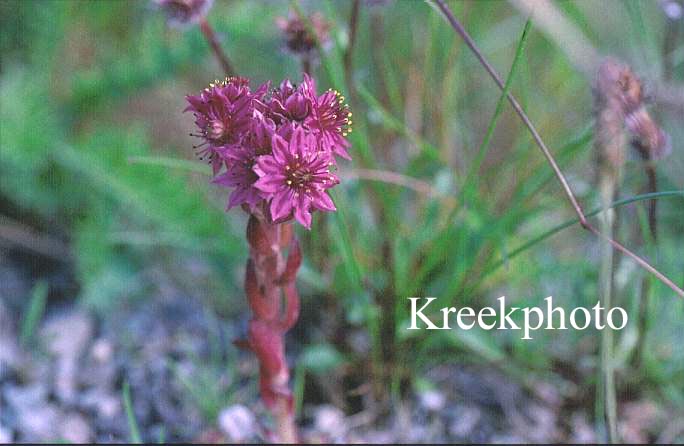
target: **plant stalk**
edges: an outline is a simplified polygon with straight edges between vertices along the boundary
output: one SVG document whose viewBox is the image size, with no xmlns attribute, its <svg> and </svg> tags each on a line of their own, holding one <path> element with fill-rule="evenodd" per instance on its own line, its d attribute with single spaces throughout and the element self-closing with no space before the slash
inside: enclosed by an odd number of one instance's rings
<svg viewBox="0 0 684 446">
<path fill-rule="evenodd" d="M 642 366 L 646 335 L 648 330 L 648 305 L 650 297 L 651 287 L 650 277 L 643 277 L 642 279 L 639 298 L 637 326 L 638 339 L 635 348 L 635 352 L 633 362 L 634 367 L 638 369 Z M 653 244 L 657 243 L 657 202 L 654 200 L 648 204 L 648 221 L 650 240 L 646 240 L 647 244 L 651 243 Z M 657 192 L 657 175 L 655 166 L 652 160 L 645 159 L 645 171 L 647 178 L 646 193 L 653 193 Z"/>
<path fill-rule="evenodd" d="M 228 57 L 221 47 L 217 37 L 213 29 L 205 17 L 199 23 L 202 33 L 209 44 L 217 60 L 228 78 L 236 75 L 236 71 L 234 70 L 233 66 Z"/>
<path fill-rule="evenodd" d="M 298 320 L 300 304 L 295 281 L 297 271 L 301 263 L 301 253 L 298 242 L 293 236 L 292 226 L 288 224 L 274 224 L 269 222 L 260 211 L 250 215 L 247 227 L 247 237 L 250 248 L 250 257 L 247 263 L 245 278 L 245 289 L 248 301 L 253 314 L 249 323 L 247 345 L 257 356 L 260 366 L 260 391 L 263 402 L 274 418 L 276 425 L 273 441 L 283 443 L 296 443 L 298 439 L 295 421 L 295 412 L 293 394 L 289 387 L 290 374 L 285 355 L 285 334 Z M 284 248 L 290 248 L 286 260 L 283 254 Z"/>
<path fill-rule="evenodd" d="M 601 332 L 601 345 L 600 349 L 601 363 L 601 384 L 598 398 L 602 398 L 599 405 L 602 410 L 601 419 L 605 420 L 608 442 L 615 445 L 619 440 L 617 434 L 617 403 L 614 370 L 614 339 L 613 330 L 609 329 L 604 318 L 603 324 L 607 326 Z M 601 244 L 601 268 L 600 272 L 601 296 L 605 315 L 609 314 L 613 304 L 615 259 L 614 251 L 605 240 Z M 601 178 L 600 186 L 602 198 L 602 206 L 607 208 L 614 199 L 617 188 L 614 176 L 606 175 Z M 617 209 L 609 209 L 603 216 L 601 220 L 601 232 L 608 238 L 613 238 L 616 230 Z"/>
</svg>

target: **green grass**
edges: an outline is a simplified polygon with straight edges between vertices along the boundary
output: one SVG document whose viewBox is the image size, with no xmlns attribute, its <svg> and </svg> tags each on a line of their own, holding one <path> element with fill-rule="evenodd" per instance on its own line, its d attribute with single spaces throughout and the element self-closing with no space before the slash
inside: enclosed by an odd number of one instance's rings
<svg viewBox="0 0 684 446">
<path fill-rule="evenodd" d="M 142 444 L 142 438 L 140 434 L 140 430 L 136 419 L 132 404 L 130 388 L 128 381 L 124 381 L 122 389 L 122 398 L 124 409 L 126 416 L 130 435 L 129 442 L 136 444 Z"/>
<path fill-rule="evenodd" d="M 20 341 L 24 346 L 28 346 L 33 341 L 36 330 L 45 312 L 48 293 L 48 284 L 44 281 L 39 281 L 34 287 L 31 292 L 30 298 L 21 323 L 20 332 Z"/>
</svg>

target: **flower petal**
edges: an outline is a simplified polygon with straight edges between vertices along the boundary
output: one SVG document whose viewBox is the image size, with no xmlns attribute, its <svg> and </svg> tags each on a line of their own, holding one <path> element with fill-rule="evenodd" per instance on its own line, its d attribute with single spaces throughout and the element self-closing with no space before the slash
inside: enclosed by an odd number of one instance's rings
<svg viewBox="0 0 684 446">
<path fill-rule="evenodd" d="M 279 164 L 286 164 L 288 160 L 288 155 L 289 147 L 287 142 L 280 136 L 275 133 L 272 137 L 272 148 L 273 156 Z"/>
<path fill-rule="evenodd" d="M 262 177 L 254 183 L 255 187 L 260 190 L 267 193 L 274 193 L 284 186 L 286 178 L 284 175 L 277 174 L 275 175 L 267 175 Z"/>
<path fill-rule="evenodd" d="M 297 202 L 295 206 L 294 215 L 296 220 L 303 225 L 307 229 L 311 229 L 312 217 L 310 210 L 310 206 L 311 200 L 308 196 L 304 194 L 300 194 L 297 198 Z"/>
<path fill-rule="evenodd" d="M 295 129 L 291 137 L 290 142 L 290 152 L 301 156 L 303 148 L 306 144 L 306 139 L 304 130 L 301 126 L 295 127 Z"/>
<path fill-rule="evenodd" d="M 279 174 L 281 173 L 283 169 L 273 156 L 266 155 L 258 157 L 256 163 L 254 171 L 260 176 Z"/>
<path fill-rule="evenodd" d="M 314 207 L 322 211 L 326 211 L 330 212 L 337 211 L 334 203 L 327 193 L 321 191 L 319 192 L 314 192 L 312 195 L 312 203 Z"/>
<path fill-rule="evenodd" d="M 290 214 L 293 204 L 293 199 L 291 190 L 287 189 L 283 189 L 274 195 L 272 200 L 270 209 L 271 213 L 271 220 L 276 221 L 286 217 Z"/>
</svg>

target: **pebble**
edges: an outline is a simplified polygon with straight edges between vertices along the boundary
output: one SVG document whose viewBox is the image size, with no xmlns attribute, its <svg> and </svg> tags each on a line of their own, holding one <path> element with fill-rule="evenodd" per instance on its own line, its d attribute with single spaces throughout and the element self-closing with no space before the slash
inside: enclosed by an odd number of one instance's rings
<svg viewBox="0 0 684 446">
<path fill-rule="evenodd" d="M 314 423 L 315 429 L 320 432 L 328 435 L 332 438 L 337 438 L 342 436 L 347 429 L 344 413 L 339 409 L 330 405 L 323 405 L 315 408 Z"/>
<path fill-rule="evenodd" d="M 449 432 L 452 436 L 460 438 L 469 438 L 476 427 L 482 416 L 481 412 L 477 407 L 464 406 L 459 409 L 461 410 L 456 411 L 454 420 L 449 427 Z"/>
<path fill-rule="evenodd" d="M 42 334 L 47 343 L 48 349 L 55 357 L 56 362 L 55 377 L 55 392 L 60 401 L 67 403 L 73 403 L 77 397 L 79 358 L 84 351 L 92 336 L 93 330 L 93 322 L 89 315 L 82 311 L 74 311 L 51 318 L 43 328 Z"/>
<path fill-rule="evenodd" d="M 54 441 L 59 437 L 58 429 L 60 418 L 60 414 L 57 408 L 53 404 L 42 406 L 37 406 L 28 410 L 18 411 L 17 415 L 18 423 L 18 429 L 21 435 L 21 441 L 36 442 Z"/>
<path fill-rule="evenodd" d="M 418 396 L 421 406 L 427 410 L 432 411 L 439 411 L 443 410 L 446 404 L 446 398 L 444 394 L 438 391 L 434 390 L 426 390 L 428 391 L 421 392 Z"/>
<path fill-rule="evenodd" d="M 12 442 L 13 440 L 13 435 L 12 431 L 8 428 L 4 427 L 0 424 L 0 444 L 7 444 Z"/>
<path fill-rule="evenodd" d="M 230 440 L 238 442 L 254 438 L 256 434 L 256 420 L 254 414 L 246 407 L 240 404 L 236 404 L 223 409 L 218 416 L 218 425 L 221 430 Z"/>
<path fill-rule="evenodd" d="M 79 413 L 74 412 L 65 415 L 59 423 L 59 437 L 64 440 L 70 443 L 88 443 L 92 441 L 94 434 L 92 429 L 85 418 Z"/>
</svg>

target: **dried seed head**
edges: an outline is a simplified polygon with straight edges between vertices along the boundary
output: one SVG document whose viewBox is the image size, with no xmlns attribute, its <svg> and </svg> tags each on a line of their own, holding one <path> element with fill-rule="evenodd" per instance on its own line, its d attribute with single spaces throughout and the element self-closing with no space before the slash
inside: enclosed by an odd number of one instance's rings
<svg viewBox="0 0 684 446">
<path fill-rule="evenodd" d="M 316 39 L 322 47 L 326 47 L 330 40 L 329 32 L 330 26 L 328 22 L 318 11 L 309 16 L 309 21 L 315 35 L 312 35 L 307 25 L 298 17 L 292 14 L 289 18 L 279 17 L 276 20 L 276 24 L 283 34 L 283 38 L 287 49 L 293 53 L 300 55 L 307 55 L 316 48 Z"/>
<path fill-rule="evenodd" d="M 645 107 L 645 95 L 642 81 L 637 77 L 628 65 L 617 60 L 608 58 L 600 65 L 594 87 L 594 97 L 596 116 L 596 144 L 601 175 L 608 175 L 618 182 L 626 156 L 627 145 L 630 141 L 644 159 L 656 159 L 665 156 L 669 151 L 669 141 L 667 136 L 657 124 Z"/>
<path fill-rule="evenodd" d="M 205 17 L 212 5 L 213 0 L 154 0 L 154 3 L 166 14 L 169 25 L 174 26 L 181 27 L 197 23 Z"/>
</svg>

